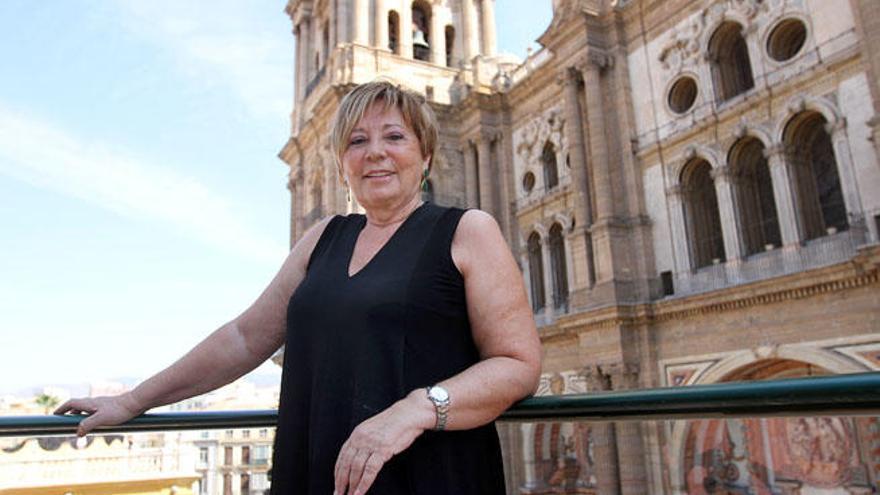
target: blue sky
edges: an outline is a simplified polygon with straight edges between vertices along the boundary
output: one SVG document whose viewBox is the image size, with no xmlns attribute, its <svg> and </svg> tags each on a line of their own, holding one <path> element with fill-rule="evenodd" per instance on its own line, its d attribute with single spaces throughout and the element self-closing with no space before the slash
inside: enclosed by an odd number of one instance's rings
<svg viewBox="0 0 880 495">
<path fill-rule="evenodd" d="M 0 180 L 0 394 L 44 385 L 81 383 L 119 377 L 144 377 L 166 366 L 219 325 L 239 314 L 260 292 L 285 257 L 289 233 L 289 199 L 285 166 L 276 156 L 289 134 L 289 114 L 292 108 L 294 40 L 282 0 L 144 0 L 1 1 L 0 6 Z M 499 50 L 521 55 L 550 22 L 551 1 L 496 0 Z M 273 364 L 258 371 L 278 373 Z"/>
</svg>

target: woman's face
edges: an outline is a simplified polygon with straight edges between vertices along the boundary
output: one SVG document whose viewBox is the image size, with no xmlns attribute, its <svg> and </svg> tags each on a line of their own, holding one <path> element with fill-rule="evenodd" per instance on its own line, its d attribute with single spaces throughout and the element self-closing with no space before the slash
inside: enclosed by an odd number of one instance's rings
<svg viewBox="0 0 880 495">
<path fill-rule="evenodd" d="M 417 197 L 422 176 L 430 158 L 421 156 L 420 143 L 413 130 L 406 124 L 400 111 L 396 108 L 386 109 L 380 102 L 368 108 L 349 136 L 342 158 L 342 173 L 359 203 L 366 208 L 403 206 Z"/>
</svg>

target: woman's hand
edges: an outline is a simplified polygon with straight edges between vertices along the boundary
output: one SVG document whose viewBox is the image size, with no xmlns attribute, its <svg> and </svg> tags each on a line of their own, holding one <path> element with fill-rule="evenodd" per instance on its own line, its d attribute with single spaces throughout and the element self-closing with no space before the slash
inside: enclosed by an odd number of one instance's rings
<svg viewBox="0 0 880 495">
<path fill-rule="evenodd" d="M 130 394 L 126 393 L 115 396 L 106 396 L 90 398 L 76 398 L 68 400 L 53 412 L 57 415 L 62 415 L 67 413 L 76 414 L 88 414 L 88 416 L 79 423 L 77 430 L 77 436 L 81 437 L 100 426 L 109 426 L 121 424 L 141 414 L 143 411 Z"/>
<path fill-rule="evenodd" d="M 338 456 L 335 468 L 335 495 L 364 495 L 375 480 L 383 465 L 394 456 L 408 448 L 423 431 L 434 426 L 435 412 L 423 389 L 418 389 L 382 412 L 366 420 L 357 426 L 342 447 Z"/>
</svg>

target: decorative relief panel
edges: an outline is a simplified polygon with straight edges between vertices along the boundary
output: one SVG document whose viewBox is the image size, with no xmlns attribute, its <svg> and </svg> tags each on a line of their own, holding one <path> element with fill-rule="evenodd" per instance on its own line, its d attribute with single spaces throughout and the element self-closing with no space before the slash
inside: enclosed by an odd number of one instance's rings
<svg viewBox="0 0 880 495">
<path fill-rule="evenodd" d="M 513 141 L 515 153 L 514 161 L 517 184 L 521 183 L 523 175 L 528 172 L 532 172 L 537 180 L 535 191 L 544 190 L 541 156 L 546 142 L 552 143 L 556 151 L 556 156 L 560 178 L 568 175 L 568 169 L 565 165 L 568 145 L 564 130 L 565 120 L 563 109 L 558 105 L 546 110 L 540 115 L 513 132 Z M 517 187 L 517 198 L 523 198 L 527 194 L 522 187 Z"/>
<path fill-rule="evenodd" d="M 536 396 L 577 394 L 587 393 L 587 381 L 583 373 L 573 370 L 562 371 L 564 372 L 552 373 L 545 373 L 541 375 L 539 385 L 535 394 Z"/>
</svg>

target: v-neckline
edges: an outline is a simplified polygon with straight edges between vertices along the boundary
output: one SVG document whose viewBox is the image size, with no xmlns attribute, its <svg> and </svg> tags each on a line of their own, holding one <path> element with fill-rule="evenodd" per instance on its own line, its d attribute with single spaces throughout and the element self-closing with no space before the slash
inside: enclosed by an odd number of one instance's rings
<svg viewBox="0 0 880 495">
<path fill-rule="evenodd" d="M 383 244 L 363 266 L 353 274 L 350 271 L 355 249 L 360 236 L 367 224 L 366 216 L 361 217 L 362 221 L 361 225 L 356 231 L 351 244 L 347 261 L 344 266 L 344 273 L 347 280 L 353 280 L 373 264 L 374 261 L 386 250 L 387 246 L 393 242 L 398 235 L 407 225 L 410 221 L 428 202 L 425 201 L 411 212 Z"/>
</svg>

